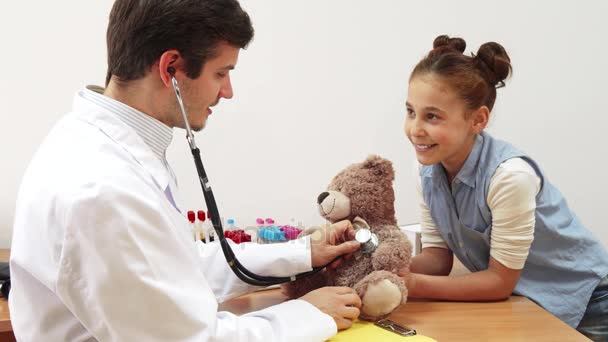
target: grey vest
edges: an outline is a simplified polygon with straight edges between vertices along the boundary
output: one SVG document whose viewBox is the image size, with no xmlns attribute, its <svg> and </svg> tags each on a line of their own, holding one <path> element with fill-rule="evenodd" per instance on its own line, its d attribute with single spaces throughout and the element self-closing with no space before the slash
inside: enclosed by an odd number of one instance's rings
<svg viewBox="0 0 608 342">
<path fill-rule="evenodd" d="M 608 254 L 603 246 L 581 223 L 568 206 L 560 192 L 548 182 L 543 173 L 533 160 L 506 142 L 496 139 L 484 132 L 477 136 L 474 146 L 462 168 L 454 179 L 451 190 L 441 163 L 422 167 L 420 172 L 422 183 L 424 200 L 441 235 L 454 255 L 472 272 L 488 269 L 490 253 L 490 235 L 492 227 L 492 214 L 486 202 L 490 181 L 499 165 L 508 159 L 520 157 L 531 165 L 541 179 L 541 188 L 536 198 L 536 217 L 534 239 L 520 278 L 514 290 L 515 294 L 526 296 L 571 326 L 576 327 L 582 318 L 592 293 L 602 278 L 608 274 Z"/>
</svg>

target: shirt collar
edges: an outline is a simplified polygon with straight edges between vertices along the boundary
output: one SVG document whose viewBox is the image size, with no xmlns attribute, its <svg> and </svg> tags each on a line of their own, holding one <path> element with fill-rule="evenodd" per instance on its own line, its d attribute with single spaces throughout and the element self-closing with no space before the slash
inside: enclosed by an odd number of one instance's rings
<svg viewBox="0 0 608 342">
<path fill-rule="evenodd" d="M 90 124 L 98 128 L 112 140 L 130 154 L 142 167 L 148 171 L 163 192 L 169 184 L 170 173 L 165 165 L 166 163 L 164 156 L 166 148 L 161 145 L 157 146 L 159 153 L 158 155 L 139 133 L 141 131 L 121 119 L 124 117 L 117 113 L 117 108 L 123 106 L 131 111 L 137 111 L 126 105 L 97 93 L 89 89 L 85 89 L 78 92 L 75 97 L 73 107 L 73 113 L 77 118 Z M 116 102 L 110 108 L 108 105 L 109 101 L 99 102 L 100 97 Z M 138 111 L 139 115 L 146 116 L 146 115 Z M 93 89 L 102 89 L 99 87 L 93 87 Z M 98 97 L 92 97 L 95 93 Z M 153 134 L 154 131 L 150 131 L 149 134 Z M 167 129 L 172 130 L 166 126 Z"/>
<path fill-rule="evenodd" d="M 464 164 L 458 173 L 455 178 L 472 188 L 475 187 L 477 170 L 482 148 L 484 142 L 484 138 L 482 134 L 478 134 L 475 139 L 475 141 L 471 151 L 468 156 Z"/>
<path fill-rule="evenodd" d="M 462 167 L 454 179 L 456 179 L 461 182 L 474 189 L 476 182 L 476 177 L 478 165 L 484 141 L 484 133 L 477 135 L 471 151 Z M 443 178 L 447 180 L 444 169 L 440 162 L 429 168 L 425 168 L 421 171 L 421 175 L 427 177 Z"/>
<path fill-rule="evenodd" d="M 166 159 L 166 151 L 172 140 L 173 134 L 173 130 L 162 122 L 146 114 L 123 103 L 103 95 L 105 89 L 101 87 L 93 85 L 88 85 L 80 94 L 83 98 L 116 115 L 126 124 L 132 128 L 144 141 L 157 156 L 163 161 Z"/>
</svg>

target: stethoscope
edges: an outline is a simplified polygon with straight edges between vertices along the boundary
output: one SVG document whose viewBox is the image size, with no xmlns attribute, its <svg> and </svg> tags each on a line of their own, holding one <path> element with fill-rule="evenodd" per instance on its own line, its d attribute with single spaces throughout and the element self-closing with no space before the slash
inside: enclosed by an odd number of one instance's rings
<svg viewBox="0 0 608 342">
<path fill-rule="evenodd" d="M 171 76 L 172 83 L 183 118 L 185 124 L 186 138 L 190 147 L 199 178 L 207 208 L 209 212 L 211 221 L 217 236 L 219 239 L 222 250 L 228 264 L 236 276 L 243 281 L 254 286 L 268 286 L 280 284 L 313 275 L 341 257 L 339 257 L 333 260 L 325 266 L 315 268 L 311 271 L 301 273 L 288 277 L 263 276 L 254 273 L 250 271 L 243 265 L 238 260 L 224 235 L 222 224 L 217 204 L 200 156 L 200 151 L 197 147 L 191 130 L 181 94 L 175 74 L 175 69 L 169 66 L 168 71 Z M 362 243 L 361 250 L 370 252 L 371 243 L 373 243 L 371 235 L 366 234 L 359 231 L 356 235 L 356 240 Z M 360 239 L 365 239 L 369 241 L 360 241 Z"/>
</svg>

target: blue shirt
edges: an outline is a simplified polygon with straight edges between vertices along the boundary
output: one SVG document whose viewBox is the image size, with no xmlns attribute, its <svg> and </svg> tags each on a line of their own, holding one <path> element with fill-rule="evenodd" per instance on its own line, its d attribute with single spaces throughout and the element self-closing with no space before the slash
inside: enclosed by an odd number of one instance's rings
<svg viewBox="0 0 608 342">
<path fill-rule="evenodd" d="M 608 274 L 608 254 L 603 246 L 581 223 L 568 206 L 562 195 L 547 179 L 536 163 L 531 158 L 504 141 L 498 140 L 484 132 L 477 136 L 470 154 L 456 177 L 462 181 L 457 189 L 451 190 L 443 167 L 440 163 L 422 167 L 420 171 L 424 200 L 439 231 L 449 248 L 470 271 L 487 270 L 490 256 L 490 239 L 492 227 L 492 214 L 486 202 L 491 179 L 499 165 L 510 158 L 522 158 L 532 166 L 541 180 L 541 188 L 536 197 L 536 204 L 534 240 L 514 293 L 528 297 L 571 326 L 576 327 L 584 314 L 591 294 L 602 278 Z"/>
</svg>

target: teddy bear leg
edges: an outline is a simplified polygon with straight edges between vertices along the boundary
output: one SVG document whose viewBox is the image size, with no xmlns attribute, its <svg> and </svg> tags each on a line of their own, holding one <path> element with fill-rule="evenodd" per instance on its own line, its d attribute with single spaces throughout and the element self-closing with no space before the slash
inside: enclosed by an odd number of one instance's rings
<svg viewBox="0 0 608 342">
<path fill-rule="evenodd" d="M 386 317 L 401 304 L 406 302 L 408 292 L 403 279 L 396 275 L 387 271 L 374 271 L 357 283 L 354 288 L 362 300 L 362 305 L 360 318 L 366 320 L 375 321 Z"/>
</svg>

